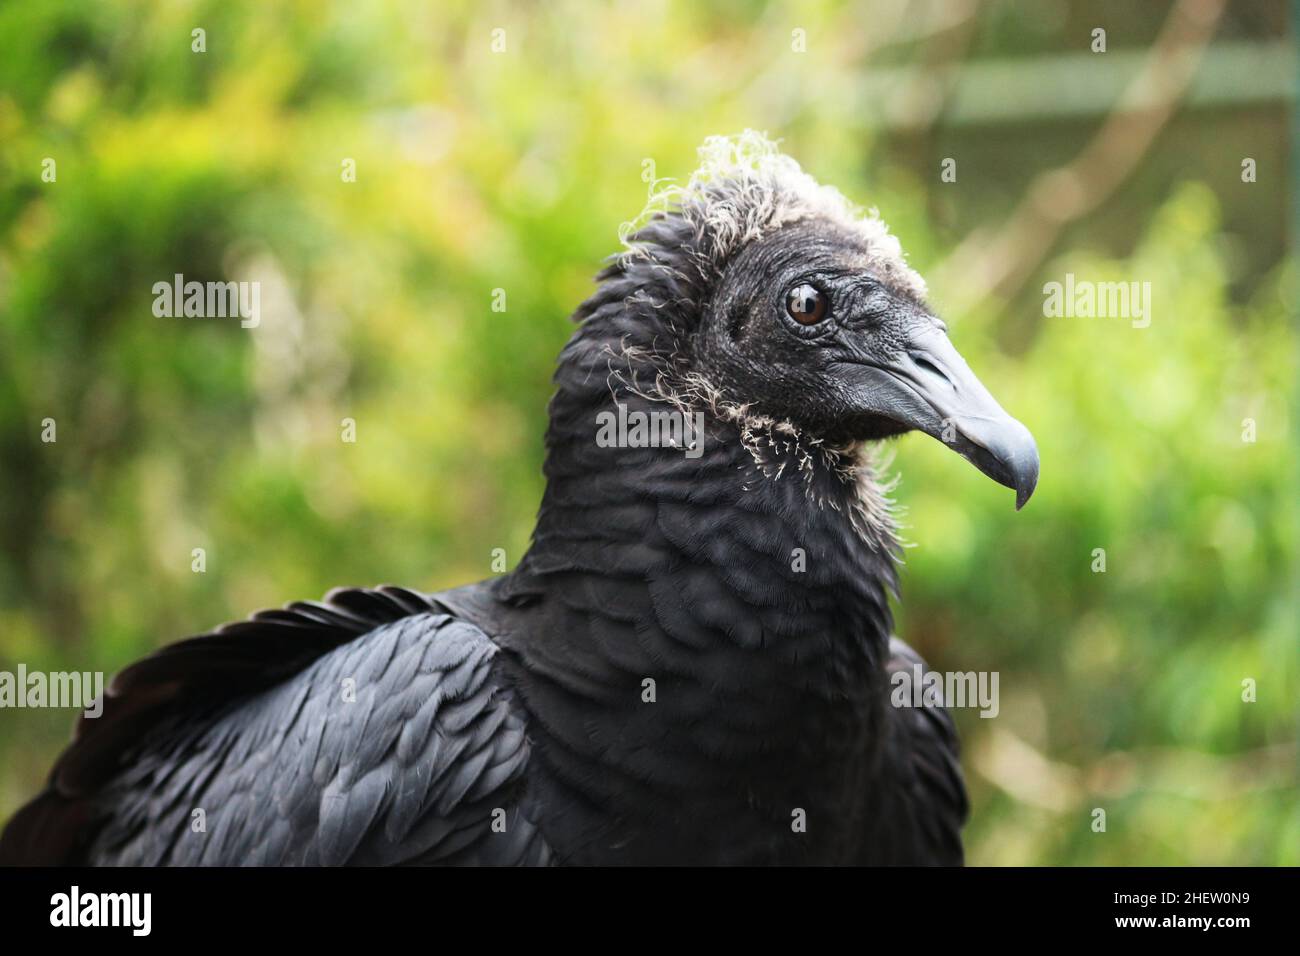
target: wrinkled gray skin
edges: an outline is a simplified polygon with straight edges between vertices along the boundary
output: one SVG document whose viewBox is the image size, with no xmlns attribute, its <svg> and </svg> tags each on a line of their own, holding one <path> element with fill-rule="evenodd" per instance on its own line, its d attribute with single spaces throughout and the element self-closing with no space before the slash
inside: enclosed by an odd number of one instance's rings
<svg viewBox="0 0 1300 956">
<path fill-rule="evenodd" d="M 878 272 L 861 238 L 833 223 L 819 220 L 795 223 L 745 247 L 728 266 L 693 344 L 693 365 L 737 403 L 750 402 L 760 413 L 796 424 L 800 430 L 833 443 L 884 438 L 915 429 L 944 441 L 991 477 L 1017 491 L 1017 507 L 1023 506 L 1036 486 L 1039 457 L 1031 434 L 996 403 L 949 341 L 946 326 L 910 295 L 910 289 Z M 830 314 L 814 326 L 801 325 L 786 311 L 786 291 L 802 283 L 812 284 L 830 299 Z"/>
</svg>

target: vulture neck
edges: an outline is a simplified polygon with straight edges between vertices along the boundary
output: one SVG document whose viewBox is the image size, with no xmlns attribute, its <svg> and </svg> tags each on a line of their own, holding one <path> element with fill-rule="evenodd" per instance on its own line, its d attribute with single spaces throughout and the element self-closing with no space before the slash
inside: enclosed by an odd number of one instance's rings
<svg viewBox="0 0 1300 956">
<path fill-rule="evenodd" d="M 887 597 L 896 589 L 896 543 L 884 499 L 868 467 L 850 451 L 831 450 L 805 440 L 781 424 L 749 417 L 692 389 L 673 387 L 642 355 L 611 372 L 610 351 L 605 351 L 600 375 L 571 376 L 600 386 L 570 390 L 563 386 L 552 403 L 545 472 L 548 482 L 531 547 L 516 576 L 542 592 L 558 585 L 566 603 L 575 601 L 574 579 L 610 598 L 610 605 L 592 609 L 612 620 L 657 621 L 664 638 L 682 652 L 731 650 L 783 660 L 791 680 L 806 686 L 819 668 L 825 689 L 849 697 L 863 685 L 837 682 L 852 670 L 859 677 L 881 661 L 893 625 Z M 597 655 L 622 654 L 609 646 L 610 633 L 567 637 L 575 649 Z M 645 609 L 629 592 L 644 594 Z"/>
<path fill-rule="evenodd" d="M 502 638 L 516 686 L 537 722 L 550 784 L 582 797 L 592 819 L 574 823 L 574 838 L 591 831 L 603 805 L 627 809 L 632 794 L 648 808 L 679 814 L 681 804 L 702 808 L 696 824 L 683 824 L 683 840 L 716 842 L 717 853 L 740 862 L 745 854 L 726 841 L 738 793 L 754 803 L 746 812 L 771 817 L 788 832 L 792 806 L 853 817 L 861 812 L 863 775 L 877 756 L 889 691 L 884 667 L 892 623 L 887 597 L 895 584 L 893 541 L 879 515 L 864 515 L 860 484 L 845 474 L 842 462 L 783 433 L 703 403 L 677 407 L 652 388 L 661 364 L 619 326 L 587 322 L 564 351 L 551 410 L 545 492 L 532 546 L 515 572 L 499 583 L 497 596 L 521 614 Z M 611 447 L 597 438 L 602 424 L 683 410 L 704 416 L 700 448 Z M 791 844 L 794 857 L 835 851 L 817 843 L 833 831 L 823 826 L 821 836 Z M 689 785 L 691 803 L 655 782 Z"/>
</svg>

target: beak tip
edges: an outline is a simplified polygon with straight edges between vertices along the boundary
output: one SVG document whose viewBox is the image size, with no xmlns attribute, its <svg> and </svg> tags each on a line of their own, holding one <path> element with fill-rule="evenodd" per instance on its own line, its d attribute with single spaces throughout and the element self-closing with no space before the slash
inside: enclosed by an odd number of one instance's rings
<svg viewBox="0 0 1300 956">
<path fill-rule="evenodd" d="M 1014 486 L 1016 493 L 1016 508 L 1017 512 L 1021 510 L 1033 494 L 1036 488 L 1038 478 L 1039 464 L 1036 447 L 1034 449 L 1030 467 L 1019 471 L 1016 475 Z"/>
</svg>

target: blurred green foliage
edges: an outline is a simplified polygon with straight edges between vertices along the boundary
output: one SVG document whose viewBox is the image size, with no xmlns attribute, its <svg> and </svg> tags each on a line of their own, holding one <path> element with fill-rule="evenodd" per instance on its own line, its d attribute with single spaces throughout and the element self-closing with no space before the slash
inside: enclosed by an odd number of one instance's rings
<svg viewBox="0 0 1300 956">
<path fill-rule="evenodd" d="M 487 577 L 493 547 L 518 560 L 538 505 L 549 377 L 572 310 L 646 196 L 645 159 L 660 177 L 685 177 L 706 134 L 766 128 L 817 177 L 885 215 L 924 274 L 974 226 L 996 224 L 1043 161 L 1032 146 L 1070 155 L 1089 125 L 964 134 L 983 161 L 948 185 L 937 177 L 952 136 L 897 138 L 877 122 L 890 104 L 858 104 L 855 84 L 874 65 L 924 64 L 925 43 L 906 16 L 890 21 L 894 42 L 860 43 L 886 20 L 871 4 L 615 4 L 42 2 L 0 5 L 0 668 L 115 670 L 162 642 L 341 584 L 399 583 L 433 589 Z M 1296 754 L 1297 654 L 1295 388 L 1297 273 L 1277 256 L 1281 227 L 1239 211 L 1286 204 L 1277 168 L 1249 188 L 1193 164 L 1163 173 L 1148 161 L 1131 190 L 1096 214 L 1105 230 L 1072 229 L 1024 288 L 950 317 L 956 343 L 992 390 L 1038 437 L 1043 463 L 1038 494 L 1020 515 L 1007 494 L 932 441 L 901 439 L 894 459 L 909 542 L 898 629 L 940 669 L 999 671 L 1002 700 L 997 720 L 959 713 L 973 802 L 968 854 L 973 863 L 1300 863 Z M 35 791 L 68 732 L 68 711 L 0 712 L 0 820 Z M 1043 318 L 1041 284 L 1068 272 L 1099 281 L 1151 281 L 1155 316 L 1146 330 L 1119 320 Z M 235 320 L 154 318 L 151 286 L 181 272 L 188 279 L 259 279 L 264 324 L 246 331 Z M 971 45 L 978 56 L 1079 47 L 1078 24 L 1052 4 L 989 3 Z M 1285 135 L 1284 109 L 1234 117 L 1179 118 L 1212 157 L 1224 122 L 1276 145 Z M 1124 9 L 1131 46 L 1148 45 L 1165 11 Z M 807 29 L 809 54 L 790 54 L 791 27 Z M 340 442 L 341 419 L 356 419 L 357 443 Z M 207 549 L 207 573 L 191 573 L 191 550 Z M 58 443 L 41 443 L 42 419 L 56 419 Z M 1242 703 L 1242 679 L 1258 680 L 1258 702 Z M 191 52 L 193 28 L 206 29 L 206 53 Z M 1107 810 L 1107 832 L 1091 831 L 1094 807 Z M 489 49 L 495 27 L 505 27 L 506 53 Z M 357 182 L 342 182 L 343 159 L 356 159 Z M 507 311 L 491 311 L 493 289 L 506 289 Z M 40 180 L 45 157 L 57 161 L 57 181 Z M 1243 441 L 1243 419 L 1256 421 L 1256 441 Z"/>
</svg>

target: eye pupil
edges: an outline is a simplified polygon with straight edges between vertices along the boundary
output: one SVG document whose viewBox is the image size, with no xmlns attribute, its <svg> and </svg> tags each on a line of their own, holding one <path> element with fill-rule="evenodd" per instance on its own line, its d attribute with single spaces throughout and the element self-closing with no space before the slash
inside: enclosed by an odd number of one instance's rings
<svg viewBox="0 0 1300 956">
<path fill-rule="evenodd" d="M 828 305 L 826 296 L 810 284 L 802 284 L 795 287 L 788 292 L 786 307 L 790 316 L 800 323 L 806 325 L 811 325 L 821 321 L 827 315 Z"/>
</svg>

